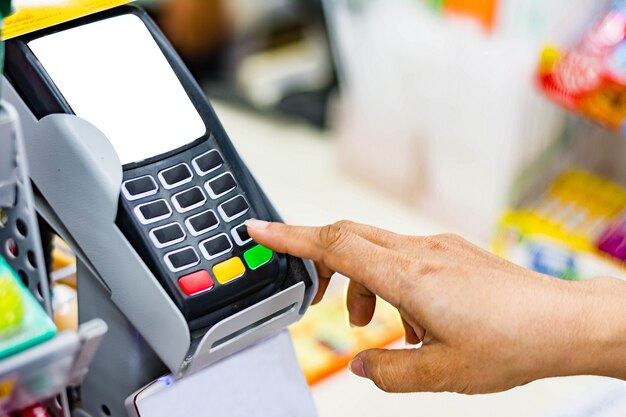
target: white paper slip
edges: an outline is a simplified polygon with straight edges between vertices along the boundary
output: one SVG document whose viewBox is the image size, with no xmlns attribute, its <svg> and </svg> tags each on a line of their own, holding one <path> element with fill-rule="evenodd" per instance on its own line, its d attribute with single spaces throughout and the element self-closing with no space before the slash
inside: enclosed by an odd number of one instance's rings
<svg viewBox="0 0 626 417">
<path fill-rule="evenodd" d="M 126 402 L 129 415 L 135 417 L 170 417 L 174 416 L 201 417 L 317 417 L 317 411 L 311 394 L 297 361 L 289 333 L 285 330 L 278 335 L 252 346 L 197 373 L 174 382 L 168 377 L 160 378 L 133 395 Z"/>
<path fill-rule="evenodd" d="M 622 417 L 626 416 L 626 381 L 608 379 L 597 385 L 581 398 L 578 398 L 562 408 L 562 409 L 548 415 L 545 417 Z"/>
</svg>

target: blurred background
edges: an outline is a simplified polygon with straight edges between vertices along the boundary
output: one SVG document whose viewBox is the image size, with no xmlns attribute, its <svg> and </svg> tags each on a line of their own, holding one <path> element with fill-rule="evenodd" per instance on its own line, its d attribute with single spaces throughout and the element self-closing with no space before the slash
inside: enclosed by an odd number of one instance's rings
<svg viewBox="0 0 626 417">
<path fill-rule="evenodd" d="M 525 266 L 564 279 L 579 280 L 607 274 L 624 278 L 623 262 L 626 258 L 626 147 L 623 136 L 626 112 L 626 15 L 622 1 L 568 0 L 146 0 L 137 2 L 149 10 L 213 102 L 226 130 L 288 222 L 320 225 L 346 218 L 408 234 L 459 233 L 476 243 Z M 402 330 L 396 312 L 380 302 L 373 324 L 365 329 L 350 329 L 343 308 L 345 280 L 336 279 L 326 300 L 291 329 L 298 355 L 323 416 L 419 415 L 424 416 L 579 416 L 624 415 L 626 411 L 617 399 L 626 397 L 626 383 L 586 377 L 541 381 L 501 394 L 473 397 L 444 394 L 387 395 L 347 373 L 345 366 L 357 351 L 374 346 L 401 346 Z M 56 304 L 69 305 L 76 300 L 72 292 L 73 258 L 61 241 L 56 241 Z"/>
</svg>

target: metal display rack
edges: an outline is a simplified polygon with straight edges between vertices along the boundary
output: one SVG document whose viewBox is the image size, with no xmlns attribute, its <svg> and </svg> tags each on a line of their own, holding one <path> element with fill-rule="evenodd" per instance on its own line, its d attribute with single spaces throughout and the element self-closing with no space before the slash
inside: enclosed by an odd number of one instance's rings
<svg viewBox="0 0 626 417">
<path fill-rule="evenodd" d="M 0 112 L 0 165 L 5 179 L 0 178 L 0 226 L 0 242 L 2 242 L 2 255 L 18 275 L 24 284 L 35 296 L 44 309 L 50 314 L 51 308 L 49 293 L 49 282 L 47 278 L 43 251 L 37 218 L 34 208 L 34 200 L 21 141 L 21 134 L 18 130 L 17 117 L 15 113 L 5 106 Z"/>
<path fill-rule="evenodd" d="M 96 319 L 83 324 L 77 332 L 61 332 L 51 340 L 0 361 L 0 414 L 22 409 L 37 403 L 42 403 L 52 417 L 70 417 L 66 388 L 80 385 L 102 338 L 108 329 L 104 321 Z M 44 261 L 44 256 L 34 202 L 17 113 L 4 102 L 0 111 L 0 252 L 48 314 L 52 315 L 50 284 Z"/>
</svg>

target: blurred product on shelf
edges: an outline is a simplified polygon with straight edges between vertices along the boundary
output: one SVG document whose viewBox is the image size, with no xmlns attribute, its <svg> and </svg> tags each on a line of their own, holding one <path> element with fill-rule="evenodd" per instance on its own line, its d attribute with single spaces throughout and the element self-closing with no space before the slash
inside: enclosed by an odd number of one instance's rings
<svg viewBox="0 0 626 417">
<path fill-rule="evenodd" d="M 0 311 L 0 331 L 5 337 L 20 330 L 24 316 L 24 301 L 21 296 L 19 285 L 9 274 L 4 274 L 0 279 L 0 306 L 2 306 L 2 311 Z"/>
<path fill-rule="evenodd" d="M 623 262 L 626 262 L 626 220 L 622 217 L 610 227 L 602 236 L 598 243 L 598 249 L 606 253 Z"/>
<path fill-rule="evenodd" d="M 15 417 L 51 417 L 51 416 L 46 409 L 42 404 L 36 404 L 32 406 L 15 413 Z"/>
<path fill-rule="evenodd" d="M 476 19 L 486 30 L 492 30 L 495 24 L 496 12 L 498 1 L 496 0 L 441 0 L 441 9 L 446 13 L 454 15 L 460 15 L 469 16 Z"/>
<path fill-rule="evenodd" d="M 54 314 L 54 321 L 57 328 L 60 331 L 68 330 L 77 331 L 79 326 L 78 315 L 78 302 L 77 293 L 75 289 L 67 285 L 57 283 L 53 286 L 52 293 L 52 302 Z"/>
<path fill-rule="evenodd" d="M 598 6 L 602 7 L 608 5 L 612 0 L 461 0 L 421 0 L 432 9 L 444 15 L 465 20 L 472 20 L 477 23 L 488 33 L 500 36 L 520 37 L 529 39 L 544 40 L 546 35 L 553 33 L 563 19 L 572 20 L 573 16 L 577 14 L 588 20 L 589 10 L 597 10 Z"/>
<path fill-rule="evenodd" d="M 626 276 L 620 257 L 614 255 L 623 253 L 622 243 L 624 237 L 623 220 L 626 213 L 626 189 L 619 185 L 600 176 L 580 170 L 568 170 L 556 178 L 540 195 L 518 209 L 510 211 L 503 216 L 493 246 L 496 253 L 509 259 L 540 272 L 571 280 L 586 279 L 603 275 Z"/>
<path fill-rule="evenodd" d="M 52 241 L 52 262 L 50 275 L 53 282 L 57 282 L 62 283 L 76 289 L 76 259 L 75 255 L 67 244 L 62 239 L 55 235 Z"/>
<path fill-rule="evenodd" d="M 52 303 L 54 315 L 54 321 L 59 331 L 68 330 L 76 331 L 78 328 L 78 302 L 76 288 L 76 257 L 65 241 L 55 235 L 52 242 L 52 264 L 50 276 L 53 282 L 52 293 Z"/>
<path fill-rule="evenodd" d="M 563 16 L 563 11 L 578 7 L 582 4 L 591 2 L 587 0 L 553 0 L 549 1 L 541 0 L 425 0 L 426 4 L 436 11 L 448 16 L 472 19 L 481 26 L 486 32 L 494 34 L 520 36 L 528 38 L 540 38 L 550 31 L 555 22 Z"/>
<path fill-rule="evenodd" d="M 78 302 L 76 288 L 76 257 L 65 241 L 55 235 L 52 241 L 52 262 L 50 275 L 53 283 L 52 290 L 52 303 L 54 315 L 54 321 L 59 331 L 68 330 L 76 331 L 78 328 Z"/>
<path fill-rule="evenodd" d="M 342 98 L 335 123 L 339 132 L 341 165 L 347 170 L 410 204 L 420 207 L 437 218 L 477 238 L 487 239 L 493 231 L 494 220 L 511 201 L 511 186 L 524 169 L 540 158 L 561 135 L 566 114 L 543 97 L 533 83 L 540 43 L 559 16 L 568 13 L 564 5 L 557 14 L 551 6 L 540 7 L 545 1 L 525 10 L 529 16 L 518 16 L 520 20 L 530 19 L 531 10 L 546 21 L 538 28 L 505 26 L 504 8 L 510 12 L 521 9 L 521 3 L 512 1 L 498 3 L 498 19 L 492 32 L 487 33 L 475 24 L 463 24 L 468 19 L 440 18 L 422 3 L 399 0 L 359 2 L 329 0 L 324 3 L 337 59 Z"/>
<path fill-rule="evenodd" d="M 345 289 L 347 285 L 347 279 L 335 276 L 323 301 L 310 309 L 301 321 L 291 326 L 290 330 L 298 359 L 309 384 L 313 384 L 328 376 L 346 367 L 350 360 L 360 351 L 368 348 L 383 347 L 401 338 L 404 333 L 400 318 L 395 308 L 381 300 L 377 300 L 376 312 L 372 321 L 366 328 L 353 328 L 349 326 L 347 313 L 345 307 Z"/>
<path fill-rule="evenodd" d="M 51 320 L 32 295 L 24 286 L 5 260 L 0 255 L 0 359 L 4 358 L 52 338 L 56 333 L 56 328 Z"/>
<path fill-rule="evenodd" d="M 551 46 L 544 49 L 541 58 L 538 78 L 541 86 L 549 97 L 568 110 L 581 114 L 622 133 L 626 135 L 626 1 L 616 0 L 585 32 L 574 46 Z"/>
</svg>

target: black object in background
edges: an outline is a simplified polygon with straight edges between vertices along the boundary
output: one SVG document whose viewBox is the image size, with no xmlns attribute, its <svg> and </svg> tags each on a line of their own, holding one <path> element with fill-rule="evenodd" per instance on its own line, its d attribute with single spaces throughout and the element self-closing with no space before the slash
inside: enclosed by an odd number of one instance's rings
<svg viewBox="0 0 626 417">
<path fill-rule="evenodd" d="M 336 72 L 332 57 L 326 24 L 320 0 L 291 0 L 277 1 L 265 0 L 255 5 L 261 12 L 251 25 L 237 29 L 237 16 L 230 16 L 219 6 L 211 8 L 224 13 L 219 19 L 232 21 L 215 23 L 216 16 L 206 16 L 206 24 L 222 27 L 222 32 L 208 35 L 217 37 L 215 41 L 207 42 L 201 52 L 187 53 L 189 48 L 173 42 L 181 56 L 209 97 L 233 102 L 262 112 L 284 114 L 302 119 L 322 128 L 327 127 L 327 111 L 330 98 L 337 88 Z M 156 19 L 169 38 L 180 39 L 178 31 L 190 30 L 187 25 L 175 26 L 164 15 L 165 11 L 171 12 L 171 7 L 185 7 L 176 0 L 168 0 L 173 3 L 152 11 Z M 198 26 L 197 16 L 189 16 L 190 25 Z M 209 7 L 204 3 L 197 10 L 208 13 Z M 192 34 L 186 33 L 189 42 L 194 42 Z M 231 6 L 231 13 L 237 13 Z"/>
</svg>

